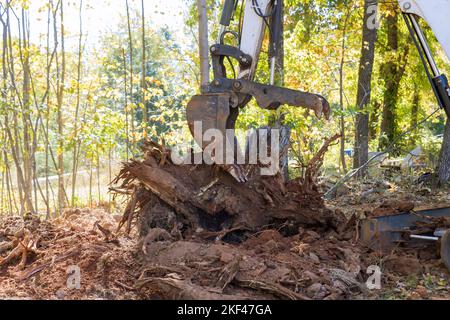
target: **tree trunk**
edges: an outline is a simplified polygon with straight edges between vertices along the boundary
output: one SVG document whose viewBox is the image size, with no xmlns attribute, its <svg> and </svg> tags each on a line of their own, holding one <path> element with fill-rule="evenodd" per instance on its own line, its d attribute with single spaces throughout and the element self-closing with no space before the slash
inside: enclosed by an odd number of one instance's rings
<svg viewBox="0 0 450 320">
<path fill-rule="evenodd" d="M 74 119 L 74 136 L 77 141 L 78 139 L 78 121 L 80 105 L 80 90 L 81 72 L 82 50 L 83 52 L 82 43 L 83 32 L 82 25 L 82 16 L 83 0 L 80 0 L 79 13 L 79 32 L 80 32 L 78 40 L 78 55 L 77 78 L 77 92 L 76 105 Z M 78 153 L 77 151 L 78 143 L 74 144 L 73 152 L 72 175 L 72 193 L 71 204 L 73 208 L 75 206 L 76 186 L 77 175 L 78 167 Z"/>
<path fill-rule="evenodd" d="M 112 150 L 110 145 L 108 148 L 108 174 L 109 176 L 108 181 L 112 181 Z M 110 212 L 111 208 L 112 197 L 110 192 L 108 192 L 108 212 Z M 128 158 L 127 161 L 129 160 Z"/>
<path fill-rule="evenodd" d="M 51 111 L 49 107 L 45 110 L 45 128 L 42 128 L 45 134 L 44 140 L 45 142 L 45 189 L 47 202 L 46 213 L 46 220 L 50 219 L 51 212 L 50 211 L 50 197 L 49 174 L 49 153 L 50 143 L 48 138 L 49 134 L 49 127 L 50 117 Z M 46 89 L 50 90 L 50 70 L 51 66 L 50 51 L 50 39 L 51 17 L 51 5 L 52 4 L 48 3 L 47 22 L 47 35 L 46 58 Z M 47 106 L 50 106 L 50 91 L 47 92 L 46 100 Z"/>
<path fill-rule="evenodd" d="M 125 50 L 124 48 L 122 53 L 123 57 L 124 77 L 124 108 L 126 121 L 125 122 L 125 128 L 126 136 L 125 140 L 126 144 L 126 152 L 127 160 L 131 159 L 129 158 L 130 153 L 130 132 L 129 119 L 128 98 L 128 86 L 127 67 L 127 63 Z"/>
<path fill-rule="evenodd" d="M 13 212 L 13 204 L 16 209 L 16 213 L 19 213 L 16 203 L 14 195 L 12 188 L 12 185 L 11 172 L 8 157 L 6 151 L 4 151 L 5 167 L 7 192 L 9 204 L 9 212 L 12 216 Z"/>
<path fill-rule="evenodd" d="M 291 128 L 284 124 L 284 116 L 281 109 L 278 110 L 273 112 L 272 113 L 269 118 L 269 126 L 280 130 L 280 172 L 285 182 L 289 181 L 289 155 L 291 132 Z M 282 87 L 284 86 L 284 18 L 284 0 L 279 0 L 281 18 L 278 26 L 281 35 L 276 44 L 275 42 L 275 48 L 276 46 L 274 85 Z M 270 56 L 269 58 L 269 66 L 270 64 Z"/>
<path fill-rule="evenodd" d="M 371 95 L 371 84 L 375 51 L 375 47 L 377 36 L 377 28 L 369 23 L 373 15 L 373 6 L 378 6 L 378 0 L 364 0 L 364 7 L 363 32 L 361 51 L 361 56 L 359 68 L 358 82 L 357 99 L 356 106 L 360 111 L 356 116 L 356 120 L 355 129 L 356 133 L 355 138 L 355 145 L 354 162 L 353 166 L 355 169 L 360 167 L 368 161 L 369 141 L 369 112 L 367 109 L 370 103 Z M 366 175 L 366 169 L 361 171 L 361 176 Z"/>
<path fill-rule="evenodd" d="M 65 54 L 65 41 L 64 12 L 64 1 L 62 0 L 60 4 L 60 23 L 61 33 L 60 37 L 61 41 L 61 70 L 58 77 L 58 84 L 57 88 L 58 92 L 57 97 L 57 115 L 58 137 L 58 150 L 57 154 L 58 170 L 58 213 L 60 216 L 65 205 L 64 173 L 64 122 L 62 113 L 64 94 L 64 88 L 66 67 Z M 55 47 L 58 42 L 57 38 L 56 29 L 55 32 Z M 56 18 L 55 23 L 56 25 Z"/>
<path fill-rule="evenodd" d="M 450 178 L 450 122 L 448 119 L 447 121 L 444 134 L 442 147 L 440 157 L 438 171 L 438 178 L 440 186 L 446 186 Z"/>
<path fill-rule="evenodd" d="M 2 173 L 1 193 L 0 210 L 0 214 L 4 214 L 5 211 L 4 211 L 6 208 L 6 212 L 11 212 L 7 209 L 6 205 L 6 202 L 7 196 L 5 196 L 6 189 L 5 186 L 6 174 L 4 170 Z"/>
<path fill-rule="evenodd" d="M 144 0 L 141 0 L 141 4 L 142 32 L 142 64 L 141 87 L 141 93 L 142 97 L 141 104 L 142 102 L 143 121 L 142 125 L 143 129 L 144 137 L 147 137 L 148 117 L 148 108 L 146 98 L 146 91 L 147 87 L 146 78 L 146 52 L 145 29 L 145 11 Z"/>
<path fill-rule="evenodd" d="M 0 214 L 1 216 L 4 212 L 5 204 L 5 198 L 4 194 L 5 190 L 5 174 L 3 170 L 1 173 L 1 177 L 0 196 Z M 1 155 L 0 156 L 0 163 L 4 163 L 4 162 Z"/>
<path fill-rule="evenodd" d="M 12 156 L 16 170 L 18 191 L 20 202 L 20 214 L 23 214 L 27 208 L 33 208 L 31 194 L 24 194 L 24 190 L 26 182 L 21 163 L 21 158 L 24 152 L 19 132 L 19 128 L 24 127 L 19 125 L 19 115 L 16 107 L 15 109 L 14 107 L 12 117 L 13 123 L 10 127 L 8 114 L 5 114 L 5 121 L 4 126 L 8 138 Z M 13 52 L 13 39 L 10 24 L 10 1 L 7 1 L 6 6 L 6 21 L 4 25 L 6 29 L 7 35 L 6 39 L 8 55 L 7 63 L 9 64 L 8 68 L 10 76 L 11 87 L 14 88 L 16 93 L 18 93 L 16 83 L 15 62 Z M 18 95 L 19 104 L 23 111 L 24 106 L 23 101 Z M 10 101 L 11 105 L 15 103 L 15 96 L 12 94 Z M 22 49 L 20 45 L 18 49 Z M 13 131 L 11 133 L 11 126 Z"/>
<path fill-rule="evenodd" d="M 340 122 L 340 134 L 341 138 L 340 145 L 340 155 L 341 163 L 344 174 L 348 173 L 347 172 L 347 167 L 345 155 L 345 141 L 346 137 L 345 130 L 345 118 L 344 113 L 345 109 L 344 104 L 344 67 L 346 48 L 346 41 L 348 22 L 350 15 L 351 11 L 349 6 L 347 6 L 347 11 L 343 28 L 341 48 L 341 58 L 339 68 L 339 85 L 340 107 L 341 111 Z"/>
<path fill-rule="evenodd" d="M 8 26 L 6 22 L 3 19 L 3 15 L 1 15 L 0 18 L 2 25 L 3 32 L 2 33 L 2 77 L 3 75 L 2 84 L 2 90 L 1 95 L 2 101 L 7 102 L 7 93 L 8 89 L 7 78 L 8 74 L 7 73 L 7 58 L 8 34 L 7 30 Z M 6 182 L 7 192 L 7 196 L 9 204 L 9 213 L 12 214 L 12 199 L 11 195 L 10 174 L 8 155 L 7 156 L 6 145 L 3 151 L 3 156 L 5 168 Z M 9 10 L 9 3 L 7 2 L 6 10 Z M 5 124 L 8 116 L 5 113 Z M 5 143 L 7 140 L 5 136 Z M 6 137 L 6 132 L 4 134 Z"/>
<path fill-rule="evenodd" d="M 375 139 L 378 139 L 379 135 L 378 133 L 379 125 L 380 111 L 382 107 L 380 101 L 377 100 L 372 102 L 372 106 L 370 114 L 369 127 L 369 141 L 371 141 Z"/>
<path fill-rule="evenodd" d="M 198 15 L 199 35 L 199 45 L 200 63 L 201 85 L 202 87 L 208 85 L 210 81 L 209 72 L 210 74 L 209 55 L 208 30 L 207 7 L 206 0 L 197 0 Z"/>
<path fill-rule="evenodd" d="M 90 159 L 90 163 L 89 186 L 89 207 L 92 208 L 93 206 L 93 161 L 94 160 Z"/>
<path fill-rule="evenodd" d="M 383 100 L 383 106 L 380 143 L 380 149 L 384 150 L 394 141 L 398 133 L 398 130 L 396 122 L 396 109 L 400 84 L 402 78 L 406 67 L 407 57 L 409 50 L 409 46 L 405 45 L 401 51 L 402 55 L 399 54 L 399 40 L 398 19 L 398 15 L 389 15 L 386 20 L 387 24 L 388 40 L 388 55 L 386 59 L 387 61 L 382 67 L 382 75 L 384 76 L 385 88 Z"/>
<path fill-rule="evenodd" d="M 97 152 L 96 159 L 96 166 L 97 184 L 97 188 L 98 200 L 97 204 L 100 204 L 102 201 L 101 195 L 100 178 L 100 153 L 99 146 L 97 146 L 97 149 L 96 154 Z"/>
<path fill-rule="evenodd" d="M 130 89 L 129 91 L 130 97 L 129 101 L 131 108 L 130 107 L 131 126 L 132 145 L 134 145 L 135 139 L 135 128 L 134 124 L 135 118 L 134 106 L 133 89 L 134 82 L 133 69 L 134 58 L 133 49 L 132 37 L 131 26 L 131 21 L 129 9 L 129 5 L 128 0 L 126 0 L 127 21 L 128 37 L 130 61 L 130 65 L 129 69 L 130 75 Z"/>
<path fill-rule="evenodd" d="M 23 90 L 22 111 L 23 133 L 23 164 L 24 182 L 23 187 L 24 197 L 26 198 L 25 207 L 25 212 L 34 212 L 32 204 L 32 186 L 33 176 L 32 172 L 31 131 L 30 104 L 31 106 L 30 93 L 31 89 L 30 74 L 29 43 L 28 45 L 27 15 L 25 9 L 22 9 L 22 40 L 21 45 L 19 45 L 20 56 L 23 72 Z"/>
</svg>

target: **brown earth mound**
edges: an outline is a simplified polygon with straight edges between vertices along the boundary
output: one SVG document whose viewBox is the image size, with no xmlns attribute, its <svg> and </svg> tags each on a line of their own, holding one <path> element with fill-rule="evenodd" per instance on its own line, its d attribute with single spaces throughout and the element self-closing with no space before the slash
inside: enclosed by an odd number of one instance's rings
<svg viewBox="0 0 450 320">
<path fill-rule="evenodd" d="M 216 299 L 252 299 L 256 298 L 309 299 L 341 299 L 366 292 L 361 275 L 360 250 L 349 241 L 354 234 L 355 224 L 348 225 L 339 210 L 335 212 L 327 209 L 315 181 L 326 151 L 330 143 L 340 137 L 336 136 L 327 141 L 308 167 L 304 177 L 285 183 L 280 176 L 271 177 L 259 175 L 259 166 L 248 166 L 244 168 L 249 181 L 244 184 L 236 182 L 231 176 L 219 168 L 206 165 L 174 165 L 170 160 L 170 151 L 155 142 L 147 141 L 143 148 L 145 160 L 126 162 L 114 183 L 119 186 L 113 189 L 116 193 L 129 195 L 130 199 L 119 227 L 126 226 L 126 231 L 130 231 L 134 221 L 139 221 L 142 250 L 145 255 L 146 267 L 137 283 L 138 288 L 147 288 L 153 298 Z"/>
<path fill-rule="evenodd" d="M 136 242 L 124 237 L 118 237 L 112 236 L 111 228 L 117 224 L 113 217 L 102 210 L 67 210 L 63 217 L 51 222 L 41 221 L 36 217 L 21 218 L 17 217 L 7 217 L 0 220 L 0 247 L 4 249 L 0 253 L 0 299 L 137 299 L 141 297 L 133 288 L 135 279 L 139 276 L 140 264 L 135 254 L 136 250 Z M 79 270 L 80 289 L 69 287 L 68 282 L 72 272 Z"/>
<path fill-rule="evenodd" d="M 327 143 L 313 161 L 304 178 L 285 183 L 278 177 L 261 177 L 251 168 L 246 168 L 250 181 L 246 184 L 239 184 L 219 169 L 205 166 L 175 166 L 169 161 L 170 155 L 164 147 L 149 142 L 145 146 L 145 160 L 126 163 L 116 181 L 120 186 L 113 189 L 116 193 L 125 194 L 130 198 L 123 217 L 116 218 L 102 210 L 67 210 L 62 217 L 50 222 L 42 221 L 32 216 L 24 218 L 7 217 L 0 220 L 0 299 L 286 299 L 319 299 L 400 298 L 423 299 L 445 296 L 450 290 L 447 279 L 448 272 L 430 250 L 404 252 L 398 249 L 386 256 L 358 245 L 358 220 L 353 207 L 344 208 L 339 202 L 334 203 L 335 210 L 327 209 L 315 184 L 315 180 Z M 368 266 L 380 266 L 382 273 L 382 290 L 368 290 L 365 283 L 369 277 Z M 78 269 L 80 282 L 79 288 L 73 288 L 72 283 Z M 347 221 L 341 212 L 351 210 L 353 218 Z M 439 295 L 433 292 L 435 288 L 439 289 Z"/>
</svg>

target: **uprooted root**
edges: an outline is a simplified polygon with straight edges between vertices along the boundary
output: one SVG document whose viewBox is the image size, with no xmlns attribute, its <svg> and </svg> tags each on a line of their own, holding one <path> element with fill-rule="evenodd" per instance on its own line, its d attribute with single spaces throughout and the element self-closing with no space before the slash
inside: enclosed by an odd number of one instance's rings
<svg viewBox="0 0 450 320">
<path fill-rule="evenodd" d="M 122 170 L 114 181 L 115 187 L 110 189 L 116 194 L 129 195 L 130 197 L 118 230 L 125 228 L 126 233 L 130 232 L 132 223 L 141 217 L 141 235 L 145 236 L 149 228 L 163 228 L 172 234 L 181 233 L 183 237 L 189 237 L 194 230 L 202 229 L 206 232 L 216 232 L 219 238 L 234 241 L 233 234 L 259 231 L 269 226 L 276 228 L 283 228 L 287 226 L 294 231 L 300 226 L 323 230 L 336 229 L 342 222 L 342 218 L 326 208 L 321 194 L 314 183 L 325 153 L 331 143 L 340 137 L 336 136 L 328 140 L 309 166 L 305 178 L 284 182 L 280 175 L 274 176 L 260 176 L 258 166 L 245 166 L 249 181 L 244 184 L 236 182 L 232 177 L 215 166 L 201 165 L 175 165 L 170 160 L 170 151 L 155 142 L 147 141 L 143 148 L 145 156 L 143 161 L 133 160 L 124 164 Z"/>
<path fill-rule="evenodd" d="M 2 267 L 19 259 L 19 261 L 17 268 L 20 270 L 26 269 L 25 268 L 30 255 L 36 254 L 39 252 L 37 248 L 40 240 L 39 236 L 34 237 L 28 229 L 22 229 L 21 231 L 11 236 L 11 241 L 0 244 L 0 254 L 4 252 L 10 252 L 5 258 L 0 258 L 0 267 Z"/>
</svg>

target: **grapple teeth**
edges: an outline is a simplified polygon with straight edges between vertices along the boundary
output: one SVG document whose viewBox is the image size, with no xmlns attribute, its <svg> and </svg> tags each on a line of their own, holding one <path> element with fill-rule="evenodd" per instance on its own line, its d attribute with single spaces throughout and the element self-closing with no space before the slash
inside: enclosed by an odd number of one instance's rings
<svg viewBox="0 0 450 320">
<path fill-rule="evenodd" d="M 318 95 L 321 101 L 322 105 L 322 113 L 324 116 L 326 120 L 330 120 L 331 114 L 331 108 L 329 102 L 322 96 Z"/>
<path fill-rule="evenodd" d="M 323 117 L 327 120 L 329 120 L 331 115 L 331 109 L 329 104 L 327 100 L 323 97 L 319 95 L 316 95 L 318 98 L 315 105 L 312 109 L 314 110 L 316 117 L 320 119 Z"/>
</svg>

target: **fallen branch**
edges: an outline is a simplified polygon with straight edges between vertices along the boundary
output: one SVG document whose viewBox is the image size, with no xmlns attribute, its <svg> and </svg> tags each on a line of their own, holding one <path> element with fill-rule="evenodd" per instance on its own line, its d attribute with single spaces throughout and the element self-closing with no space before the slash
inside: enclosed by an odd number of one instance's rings
<svg viewBox="0 0 450 320">
<path fill-rule="evenodd" d="M 196 285 L 187 280 L 183 280 L 179 279 L 177 274 L 171 274 L 170 276 L 163 278 L 146 278 L 139 280 L 136 284 L 136 288 L 139 290 L 146 286 L 149 286 L 158 290 L 162 294 L 162 298 L 165 298 L 177 300 L 248 300 L 249 297 L 235 294 L 233 295 L 228 295 L 217 292 L 208 288 Z"/>
<path fill-rule="evenodd" d="M 41 238 L 39 237 L 35 240 L 32 239 L 31 233 L 28 229 L 23 229 L 23 232 L 19 232 L 22 237 L 23 235 L 23 239 L 17 239 L 10 244 L 16 244 L 15 248 L 8 254 L 6 258 L 2 259 L 0 257 L 0 267 L 5 265 L 9 263 L 15 259 L 20 257 L 20 261 L 18 265 L 19 270 L 23 270 L 27 264 L 28 253 L 37 253 L 37 244 Z"/>
<path fill-rule="evenodd" d="M 19 278 L 20 281 L 23 281 L 41 272 L 47 268 L 55 264 L 56 263 L 62 262 L 66 260 L 79 254 L 81 249 L 82 248 L 76 248 L 62 255 L 51 260 L 31 269 L 32 270 L 25 271 Z"/>
<path fill-rule="evenodd" d="M 242 287 L 262 291 L 273 295 L 283 299 L 294 300 L 312 300 L 309 298 L 301 294 L 292 291 L 284 287 L 277 284 L 264 282 L 255 280 L 251 280 L 235 278 L 235 283 Z"/>
<path fill-rule="evenodd" d="M 312 159 L 309 163 L 306 169 L 305 174 L 305 188 L 308 192 L 312 192 L 312 188 L 315 183 L 318 173 L 323 164 L 324 157 L 329 148 L 332 143 L 342 137 L 339 133 L 330 138 L 325 141 L 324 144 L 318 152 Z"/>
<path fill-rule="evenodd" d="M 224 267 L 220 274 L 215 286 L 220 288 L 222 292 L 235 278 L 239 270 L 239 265 L 242 259 L 243 258 L 239 256 L 239 257 Z"/>
<path fill-rule="evenodd" d="M 109 243 L 113 243 L 117 245 L 120 245 L 120 243 L 117 238 L 118 237 L 114 236 L 112 232 L 108 229 L 100 225 L 99 221 L 98 221 L 94 223 L 94 228 L 96 228 L 103 234 L 105 242 Z"/>
</svg>

